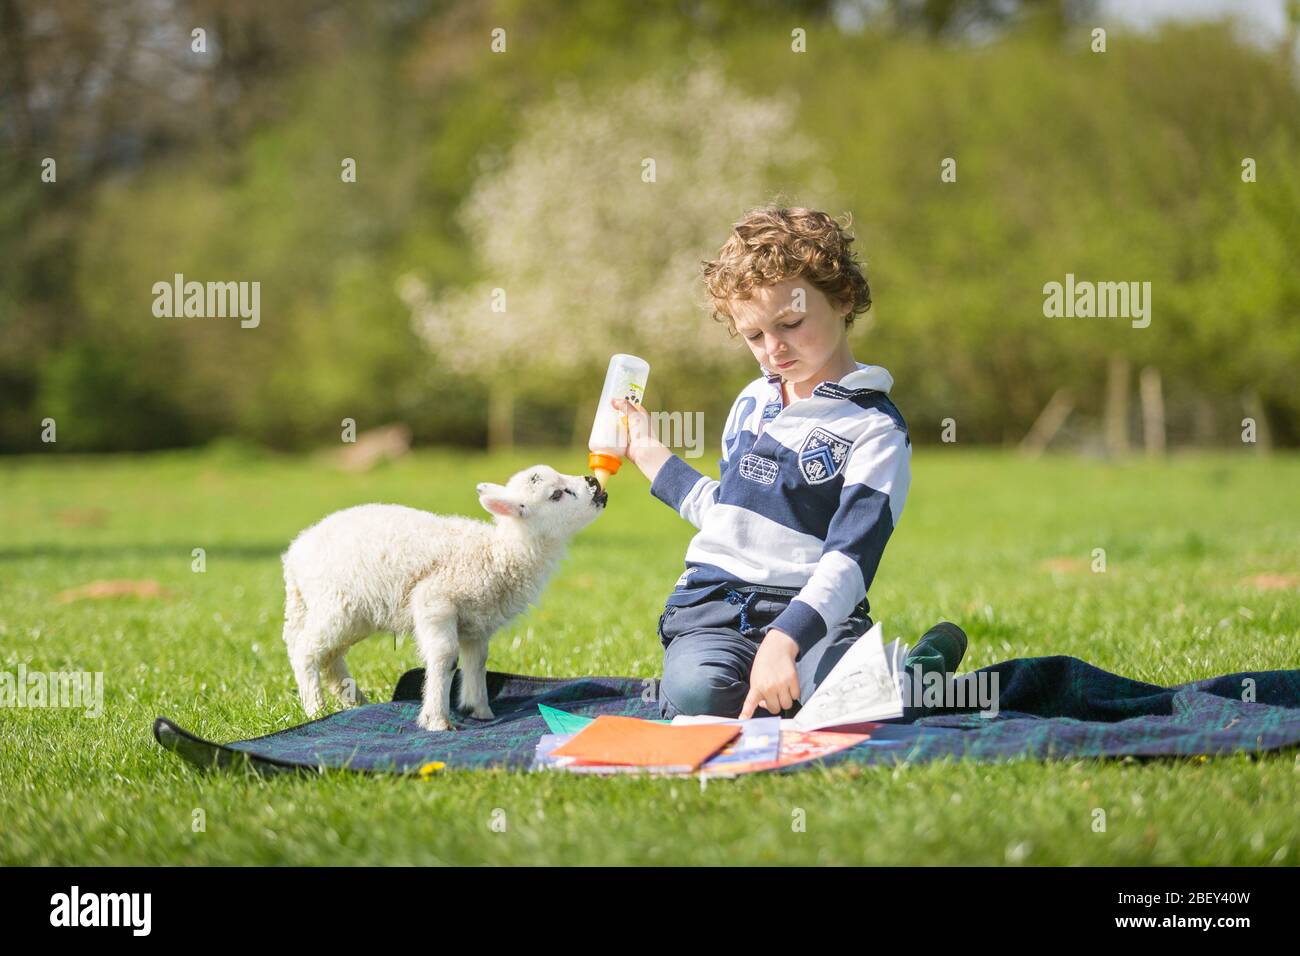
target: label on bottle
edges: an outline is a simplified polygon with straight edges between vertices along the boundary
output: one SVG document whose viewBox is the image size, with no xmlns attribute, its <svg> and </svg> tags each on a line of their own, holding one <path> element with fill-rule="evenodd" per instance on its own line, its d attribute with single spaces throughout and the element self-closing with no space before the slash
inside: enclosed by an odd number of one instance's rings
<svg viewBox="0 0 1300 956">
<path fill-rule="evenodd" d="M 589 441 L 589 450 L 597 452 L 603 452 L 620 458 L 629 442 L 629 428 L 626 415 L 619 412 L 609 403 L 617 397 L 640 404 L 644 394 L 644 385 L 635 380 L 636 370 L 624 366 L 617 369 L 607 391 L 608 398 L 603 399 L 597 413 Z"/>
</svg>

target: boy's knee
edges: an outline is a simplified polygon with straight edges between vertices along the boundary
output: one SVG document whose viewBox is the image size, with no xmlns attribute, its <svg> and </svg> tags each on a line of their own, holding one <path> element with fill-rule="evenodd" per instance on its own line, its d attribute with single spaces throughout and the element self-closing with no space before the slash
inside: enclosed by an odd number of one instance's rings
<svg viewBox="0 0 1300 956">
<path fill-rule="evenodd" d="M 663 719 L 670 719 L 678 714 L 689 715 L 710 715 L 726 717 L 734 717 L 738 715 L 743 704 L 747 688 L 708 670 L 697 667 L 679 670 L 667 666 L 659 686 L 660 708 Z"/>
</svg>

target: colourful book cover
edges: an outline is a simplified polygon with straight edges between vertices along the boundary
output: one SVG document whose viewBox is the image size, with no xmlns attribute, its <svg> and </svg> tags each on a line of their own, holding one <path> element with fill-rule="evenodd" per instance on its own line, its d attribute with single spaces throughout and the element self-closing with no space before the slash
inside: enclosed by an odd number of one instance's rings
<svg viewBox="0 0 1300 956">
<path fill-rule="evenodd" d="M 782 730 L 781 735 L 780 751 L 777 759 L 722 764 L 712 767 L 706 765 L 700 769 L 699 776 L 725 777 L 778 769 L 819 759 L 869 740 L 869 734 L 843 733 L 824 731 L 802 731 Z"/>
</svg>

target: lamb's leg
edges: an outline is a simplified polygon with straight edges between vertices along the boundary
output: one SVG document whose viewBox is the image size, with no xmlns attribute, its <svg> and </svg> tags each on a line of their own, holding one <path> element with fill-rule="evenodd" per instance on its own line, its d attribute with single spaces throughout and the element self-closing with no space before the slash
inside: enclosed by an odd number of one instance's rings
<svg viewBox="0 0 1300 956">
<path fill-rule="evenodd" d="M 486 679 L 486 665 L 488 654 L 488 639 L 473 639 L 460 641 L 461 677 L 460 707 L 469 710 L 472 716 L 481 719 L 493 719 L 494 715 L 490 707 Z"/>
<path fill-rule="evenodd" d="M 285 576 L 286 597 L 283 636 L 304 709 L 308 716 L 313 716 L 325 707 L 325 698 L 320 686 L 319 670 L 312 655 L 317 642 L 308 631 L 308 611 L 302 595 L 291 572 L 286 567 Z"/>
<path fill-rule="evenodd" d="M 326 707 L 325 695 L 322 688 L 319 659 L 314 650 L 301 647 L 307 642 L 303 639 L 297 648 L 291 649 L 291 662 L 299 688 L 302 705 L 308 717 L 315 717 Z"/>
<path fill-rule="evenodd" d="M 322 670 L 326 685 L 331 692 L 335 695 L 347 706 L 361 706 L 367 704 L 368 700 L 357 685 L 346 664 L 344 651 L 340 651 L 322 661 Z"/>
<path fill-rule="evenodd" d="M 330 667 L 332 661 L 347 650 L 351 626 L 348 614 L 328 601 L 318 601 L 309 606 L 305 621 L 290 650 L 290 655 L 305 710 L 309 716 L 317 716 L 326 706 L 326 699 L 322 684 L 322 670 Z M 331 690 L 334 681 L 330 678 Z"/>
<path fill-rule="evenodd" d="M 450 719 L 450 694 L 452 677 L 459 649 L 455 606 L 437 595 L 430 586 L 421 583 L 412 592 L 412 612 L 416 642 L 425 661 L 426 669 L 422 706 L 417 723 L 426 730 L 439 731 L 454 729 Z"/>
</svg>

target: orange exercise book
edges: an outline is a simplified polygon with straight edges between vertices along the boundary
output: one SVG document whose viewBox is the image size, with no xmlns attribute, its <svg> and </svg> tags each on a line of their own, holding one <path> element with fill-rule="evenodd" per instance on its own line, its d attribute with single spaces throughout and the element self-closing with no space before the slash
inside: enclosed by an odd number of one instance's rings
<svg viewBox="0 0 1300 956">
<path fill-rule="evenodd" d="M 569 756 L 588 762 L 694 770 L 739 735 L 741 730 L 740 725 L 696 725 L 676 726 L 655 723 L 632 717 L 602 715 L 597 717 L 570 740 L 551 753 L 557 756 Z"/>
</svg>

